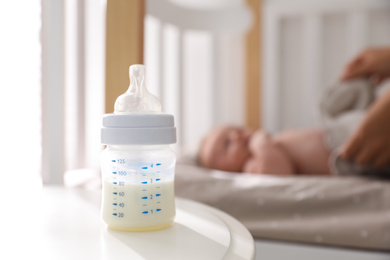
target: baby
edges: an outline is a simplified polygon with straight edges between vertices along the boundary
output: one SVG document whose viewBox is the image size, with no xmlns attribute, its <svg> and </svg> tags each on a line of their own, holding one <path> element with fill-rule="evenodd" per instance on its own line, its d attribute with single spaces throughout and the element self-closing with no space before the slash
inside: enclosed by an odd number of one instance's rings
<svg viewBox="0 0 390 260">
<path fill-rule="evenodd" d="M 356 79 L 349 81 L 335 84 L 326 89 L 319 103 L 320 124 L 317 129 L 285 131 L 273 136 L 259 130 L 255 131 L 249 129 L 230 126 L 217 127 L 208 134 L 201 145 L 198 158 L 201 165 L 205 167 L 227 171 L 281 175 L 295 175 L 300 174 L 313 175 L 343 174 L 373 172 L 366 164 L 363 168 L 357 164 L 339 157 L 339 152 L 346 142 L 354 133 L 365 115 L 366 111 L 375 100 L 375 90 L 367 79 Z"/>
<path fill-rule="evenodd" d="M 300 174 L 315 175 L 329 175 L 328 159 L 331 151 L 325 145 L 323 132 L 319 130 L 292 130 L 283 132 L 273 137 L 262 131 L 254 131 L 248 128 L 241 128 L 233 126 L 222 126 L 214 129 L 208 134 L 202 143 L 199 152 L 199 163 L 204 167 L 226 171 L 236 172 L 257 173 L 280 175 L 296 175 Z"/>
</svg>

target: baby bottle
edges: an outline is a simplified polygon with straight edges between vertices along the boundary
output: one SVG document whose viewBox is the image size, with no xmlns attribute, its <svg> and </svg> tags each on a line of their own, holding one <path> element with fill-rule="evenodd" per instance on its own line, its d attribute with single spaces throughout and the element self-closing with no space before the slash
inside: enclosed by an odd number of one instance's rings
<svg viewBox="0 0 390 260">
<path fill-rule="evenodd" d="M 172 115 L 161 113 L 161 105 L 158 99 L 147 91 L 145 82 L 146 76 L 145 65 L 132 65 L 129 70 L 130 78 L 130 88 L 116 100 L 114 113 L 103 115 L 103 125 L 101 131 L 101 143 L 107 145 L 101 156 L 102 178 L 103 183 L 102 204 L 102 219 L 110 228 L 129 231 L 143 231 L 164 228 L 172 224 L 175 216 L 174 185 L 174 175 L 176 158 L 169 145 L 176 142 L 176 129 L 174 125 L 174 119 Z"/>
</svg>

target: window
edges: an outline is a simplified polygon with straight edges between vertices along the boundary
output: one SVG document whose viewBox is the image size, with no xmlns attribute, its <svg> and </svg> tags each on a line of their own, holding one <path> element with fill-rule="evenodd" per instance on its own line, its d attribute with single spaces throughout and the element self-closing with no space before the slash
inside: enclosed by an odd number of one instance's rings
<svg viewBox="0 0 390 260">
<path fill-rule="evenodd" d="M 17 180 L 26 185 L 42 186 L 42 184 L 62 184 L 65 172 L 77 171 L 77 176 L 83 175 L 80 171 L 90 176 L 92 171 L 94 177 L 99 175 L 100 124 L 104 106 L 104 27 L 105 1 L 87 1 L 68 0 L 64 2 L 47 0 L 23 0 L 21 1 L 5 1 L 0 4 L 0 29 L 2 33 L 0 44 L 0 104 L 1 122 L 0 139 L 2 146 L 2 177 L 7 179 L 0 183 L 12 182 Z M 81 178 L 85 180 L 85 174 Z"/>
<path fill-rule="evenodd" d="M 5 1 L 1 3 L 0 14 L 0 30 L 2 34 L 0 45 L 0 105 L 1 121 L 0 140 L 2 148 L 2 177 L 11 181 L 16 178 L 29 185 L 41 185 L 40 171 L 41 167 L 41 126 L 40 122 L 41 112 L 41 47 L 40 40 L 41 18 L 41 0 L 25 0 L 23 1 Z"/>
</svg>

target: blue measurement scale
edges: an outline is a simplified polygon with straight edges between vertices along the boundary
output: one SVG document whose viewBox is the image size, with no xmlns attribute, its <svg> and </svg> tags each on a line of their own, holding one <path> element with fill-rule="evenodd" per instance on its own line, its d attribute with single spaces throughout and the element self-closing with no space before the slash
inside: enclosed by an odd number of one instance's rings
<svg viewBox="0 0 390 260">
<path fill-rule="evenodd" d="M 115 217 L 122 218 L 126 217 L 127 206 L 129 208 L 129 200 L 136 201 L 142 206 L 138 213 L 145 216 L 159 213 L 163 210 L 161 200 L 163 196 L 163 192 L 160 185 L 163 181 L 162 177 L 160 176 L 160 172 L 162 165 L 161 163 L 126 163 L 126 159 L 119 158 L 119 159 L 111 159 L 112 169 L 112 176 L 111 180 L 113 185 L 112 200 L 112 215 Z M 127 194 L 132 188 L 137 190 L 135 193 Z"/>
</svg>

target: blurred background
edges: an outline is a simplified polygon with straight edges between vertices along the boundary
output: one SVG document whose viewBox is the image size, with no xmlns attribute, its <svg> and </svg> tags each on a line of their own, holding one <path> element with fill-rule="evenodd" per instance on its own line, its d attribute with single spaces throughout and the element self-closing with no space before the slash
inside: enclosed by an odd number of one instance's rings
<svg viewBox="0 0 390 260">
<path fill-rule="evenodd" d="M 346 62 L 365 47 L 390 45 L 390 2 L 385 0 L 150 0 L 116 1 L 112 0 L 22 0 L 1 2 L 0 25 L 3 35 L 0 44 L 0 101 L 2 122 L 1 135 L 3 150 L 3 176 L 11 178 L 16 173 L 30 185 L 54 184 L 99 188 L 99 155 L 102 149 L 100 142 L 101 115 L 112 112 L 116 97 L 128 89 L 128 66 L 135 63 L 147 64 L 149 90 L 161 98 L 164 112 L 174 114 L 180 142 L 174 147 L 178 154 L 194 153 L 204 134 L 214 125 L 229 123 L 267 129 L 274 133 L 286 128 L 301 128 L 316 125 L 316 103 L 324 88 L 336 82 Z"/>
</svg>

